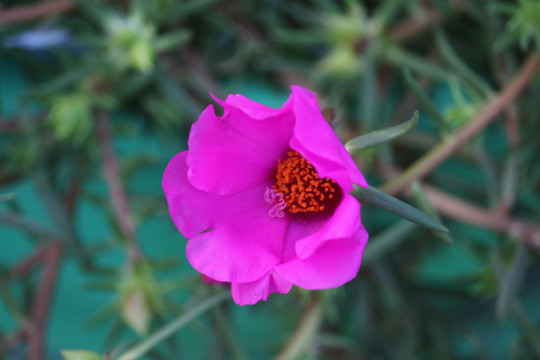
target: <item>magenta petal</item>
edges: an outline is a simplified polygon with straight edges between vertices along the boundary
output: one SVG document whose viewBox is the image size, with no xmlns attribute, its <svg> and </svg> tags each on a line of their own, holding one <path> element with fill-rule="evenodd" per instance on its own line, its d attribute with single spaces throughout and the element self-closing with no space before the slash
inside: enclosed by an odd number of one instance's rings
<svg viewBox="0 0 540 360">
<path fill-rule="evenodd" d="M 320 177 L 328 177 L 333 179 L 348 191 L 353 188 L 348 184 L 351 182 L 361 186 L 368 187 L 367 183 L 352 159 L 350 155 L 346 150 L 338 137 L 324 118 L 317 103 L 316 96 L 313 92 L 298 86 L 291 86 L 294 98 L 293 105 L 293 109 L 296 119 L 293 138 L 291 140 L 290 144 L 292 148 L 300 152 L 306 159 L 312 163 L 317 170 Z M 345 170 L 348 174 L 349 179 L 347 184 L 343 183 L 340 178 L 339 169 Z"/>
<path fill-rule="evenodd" d="M 291 111 L 291 105 L 292 95 L 288 100 L 280 109 L 275 109 L 259 103 L 239 94 L 232 94 L 228 95 L 225 104 L 220 100 L 215 97 L 213 98 L 225 107 L 227 103 L 228 104 L 241 110 L 246 114 L 256 119 L 266 119 L 278 116 L 282 114 L 286 111 Z"/>
<path fill-rule="evenodd" d="M 360 266 L 364 249 L 368 239 L 368 235 L 364 228 L 362 227 L 348 239 L 338 239 L 329 241 L 318 249 L 312 256 L 306 259 L 295 259 L 279 265 L 275 267 L 274 271 L 295 285 L 309 289 L 326 289 L 340 286 L 353 279 L 356 275 Z"/>
<path fill-rule="evenodd" d="M 275 292 L 284 294 L 289 292 L 292 286 L 290 282 L 286 280 L 276 273 L 270 273 L 255 281 L 247 283 L 231 283 L 231 291 L 234 301 L 239 305 L 252 305 L 261 300 L 265 301 L 271 293 Z"/>
<path fill-rule="evenodd" d="M 238 282 L 251 282 L 263 276 L 275 265 L 281 261 L 285 234 L 288 221 L 286 218 L 273 218 L 268 215 L 269 206 L 262 197 L 267 186 L 261 185 L 231 196 L 227 207 L 213 210 L 220 213 L 214 222 L 213 229 L 196 236 L 188 242 L 186 252 L 188 260 L 196 270 L 219 281 Z M 208 203 L 208 207 L 213 205 Z"/>
<path fill-rule="evenodd" d="M 321 226 L 320 230 L 298 240 L 295 245 L 296 253 L 298 257 L 304 259 L 309 257 L 329 240 L 336 239 L 341 239 L 350 237 L 361 225 L 360 216 L 360 204 L 354 197 L 349 194 L 344 194 L 342 201 L 336 209 L 332 217 Z M 296 224 L 293 219 L 290 223 L 289 229 L 292 226 L 299 226 L 302 224 Z"/>
<path fill-rule="evenodd" d="M 176 226 L 179 230 L 186 238 L 190 238 L 212 227 L 216 218 L 217 213 L 216 209 L 222 209 L 227 206 L 229 200 L 226 197 L 202 191 L 197 189 L 192 186 L 187 177 L 188 168 L 186 162 L 188 151 L 184 151 L 176 155 L 169 163 L 163 175 L 163 188 L 168 204 L 171 217 Z"/>
<path fill-rule="evenodd" d="M 191 239 L 188 243 L 186 252 L 189 261 L 196 270 L 218 281 L 235 282 L 248 282 L 256 280 L 270 271 L 282 258 L 284 238 L 288 221 L 284 218 L 273 218 L 268 216 L 269 206 L 263 198 L 267 185 L 261 185 L 230 196 L 222 196 L 201 191 L 193 187 L 186 177 L 187 170 L 186 159 L 189 152 L 182 152 L 173 158 L 164 173 L 163 186 L 169 206 L 171 216 L 175 224 L 183 235 Z"/>
<path fill-rule="evenodd" d="M 201 190 L 223 195 L 229 195 L 273 180 L 274 171 L 279 159 L 287 152 L 292 134 L 294 119 L 292 112 L 274 111 L 274 116 L 270 118 L 260 119 L 253 118 L 244 112 L 251 107 L 246 106 L 241 110 L 223 101 L 224 113 L 223 117 L 217 117 L 212 106 L 206 108 L 192 127 L 188 141 L 189 153 L 187 160 L 189 168 L 188 177 L 193 186 Z M 261 110 L 253 108 L 253 113 Z"/>
</svg>

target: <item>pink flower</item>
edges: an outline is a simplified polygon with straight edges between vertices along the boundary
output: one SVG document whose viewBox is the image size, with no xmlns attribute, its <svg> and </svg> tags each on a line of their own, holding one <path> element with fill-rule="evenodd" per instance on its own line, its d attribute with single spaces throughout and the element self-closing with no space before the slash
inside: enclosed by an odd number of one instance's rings
<svg viewBox="0 0 540 360">
<path fill-rule="evenodd" d="M 189 150 L 177 154 L 170 162 L 164 173 L 163 186 L 173 221 L 182 234 L 189 239 L 186 250 L 188 260 L 197 271 L 217 281 L 230 282 L 233 299 L 239 305 L 252 304 L 265 299 L 273 292 L 288 293 L 293 284 L 306 289 L 323 289 L 337 287 L 353 279 L 357 274 L 368 235 L 360 221 L 360 204 L 350 193 L 354 185 L 367 186 L 366 181 L 336 135 L 320 113 L 315 94 L 299 86 L 293 86 L 291 95 L 286 103 L 279 109 L 270 108 L 239 95 L 229 95 L 225 101 L 214 99 L 225 109 L 222 117 L 216 116 L 212 105 L 206 108 L 192 127 L 188 142 Z"/>
</svg>

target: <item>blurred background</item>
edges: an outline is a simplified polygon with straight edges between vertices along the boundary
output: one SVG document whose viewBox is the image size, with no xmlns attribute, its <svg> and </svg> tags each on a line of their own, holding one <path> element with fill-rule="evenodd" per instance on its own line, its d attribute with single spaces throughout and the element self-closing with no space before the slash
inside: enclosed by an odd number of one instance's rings
<svg viewBox="0 0 540 360">
<path fill-rule="evenodd" d="M 62 359 L 60 349 L 84 349 L 114 359 L 179 317 L 195 314 L 170 337 L 153 345 L 144 359 L 304 359 L 540 359 L 540 224 L 540 88 L 539 83 L 540 1 L 350 0 L 66 0 L 32 1 L 0 1 L 0 359 Z M 267 302 L 242 308 L 227 300 L 198 313 L 194 309 L 204 299 L 224 291 L 221 285 L 207 285 L 186 261 L 185 242 L 172 223 L 160 185 L 164 168 L 175 154 L 185 149 L 190 126 L 212 100 L 209 91 L 221 98 L 237 92 L 271 107 L 281 107 L 294 83 L 315 91 L 325 114 L 343 141 L 405 122 L 418 108 L 421 118 L 415 130 L 393 142 L 363 150 L 354 156 L 369 183 L 441 219 L 451 232 L 449 236 L 431 232 L 376 207 L 362 206 L 362 220 L 371 237 L 357 278 L 339 289 L 311 292 L 296 288 L 287 295 L 271 295 Z M 69 360 L 95 360 L 90 353 L 72 353 Z"/>
</svg>

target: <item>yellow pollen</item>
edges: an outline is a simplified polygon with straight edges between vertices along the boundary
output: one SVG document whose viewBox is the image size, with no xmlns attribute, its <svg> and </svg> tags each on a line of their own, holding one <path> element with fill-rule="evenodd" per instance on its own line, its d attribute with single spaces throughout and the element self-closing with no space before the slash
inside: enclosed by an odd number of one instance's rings
<svg viewBox="0 0 540 360">
<path fill-rule="evenodd" d="M 276 183 L 273 187 L 277 192 L 283 194 L 283 198 L 290 213 L 296 213 L 319 212 L 325 210 L 325 206 L 330 201 L 337 195 L 335 191 L 339 188 L 335 181 L 328 178 L 320 179 L 313 165 L 303 157 L 296 151 L 291 151 L 287 153 L 288 158 L 284 160 L 280 159 L 277 166 Z"/>
</svg>

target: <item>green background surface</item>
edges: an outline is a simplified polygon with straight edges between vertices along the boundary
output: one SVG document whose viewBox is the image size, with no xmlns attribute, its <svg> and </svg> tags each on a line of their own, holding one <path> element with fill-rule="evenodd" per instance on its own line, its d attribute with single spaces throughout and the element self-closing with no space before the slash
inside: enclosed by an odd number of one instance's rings
<svg viewBox="0 0 540 360">
<path fill-rule="evenodd" d="M 87 323 L 103 306 L 114 300 L 112 293 L 85 289 L 85 283 L 92 281 L 93 276 L 81 271 L 73 260 L 67 259 L 62 262 L 48 325 L 47 340 L 48 351 L 54 359 L 60 349 L 87 349 L 99 352 L 112 323 L 93 329 Z M 462 283 L 468 276 L 476 273 L 481 265 L 467 246 L 469 242 L 493 242 L 493 233 L 450 222 L 448 226 L 455 235 L 456 245 L 452 247 L 434 245 L 415 269 L 418 282 L 449 285 Z M 272 303 L 261 303 L 254 307 L 231 307 L 233 324 L 244 350 L 256 359 L 265 358 L 266 354 L 275 352 L 290 334 L 281 329 L 292 329 L 299 315 L 281 308 L 279 316 L 273 316 L 272 311 L 279 307 L 280 295 L 273 295 Z M 131 131 L 128 136 L 115 138 L 115 145 L 119 157 L 124 160 L 143 154 L 151 160 L 151 166 L 147 166 L 133 177 L 128 186 L 129 191 L 151 194 L 161 194 L 161 177 L 166 164 L 175 153 L 185 149 L 186 134 L 178 134 L 177 142 L 165 143 L 155 136 L 150 135 L 142 128 L 138 128 L 135 132 Z M 148 256 L 163 259 L 175 258 L 181 266 L 163 276 L 167 278 L 188 274 L 197 275 L 185 258 L 185 240 L 175 228 L 166 213 L 160 213 L 137 228 L 142 248 Z M 487 350 L 496 358 L 505 358 L 504 351 L 516 329 L 509 323 L 494 323 L 492 308 L 480 303 L 460 314 L 465 325 L 479 332 L 491 347 Z M 1 116 L 13 115 L 30 85 L 21 66 L 9 59 L 2 59 L 0 63 L 0 88 Z M 76 224 L 85 244 L 97 244 L 111 236 L 112 232 L 106 217 L 94 203 L 84 199 L 78 204 Z M 17 263 L 32 253 L 33 246 L 28 237 L 16 230 L 0 225 L 0 262 L 5 268 Z M 263 81 L 235 79 L 225 82 L 225 86 L 252 99 L 273 107 L 279 107 L 286 99 L 289 94 L 274 89 Z M 25 181 L 4 189 L 15 194 L 18 202 L 22 207 L 23 213 L 45 225 L 52 223 L 31 182 Z M 206 347 L 211 346 L 213 339 L 208 337 L 198 320 L 179 333 L 180 345 L 188 354 L 190 359 L 202 358 Z M 393 216 L 378 210 L 365 207 L 363 216 L 367 229 L 371 226 L 383 226 Z M 105 265 L 118 265 L 122 263 L 124 254 L 119 250 L 105 253 L 99 257 L 99 262 Z M 0 302 L 0 329 L 4 332 L 13 332 L 15 324 L 6 311 L 4 305 Z M 85 185 L 86 190 L 107 197 L 107 189 L 103 179 Z M 540 296 L 540 289 L 530 289 L 524 301 L 534 307 L 534 303 Z M 441 87 L 436 97 L 441 106 L 451 101 L 445 88 Z M 117 124 L 126 123 L 138 115 L 126 113 L 117 115 Z M 462 342 L 455 345 L 462 347 L 465 355 L 469 351 L 471 343 Z M 136 335 L 132 332 L 121 335 L 127 339 L 137 339 Z M 453 312 L 452 304 L 441 301 L 441 307 L 447 306 Z M 445 167 L 452 173 L 452 165 L 450 161 Z M 534 315 L 538 319 L 540 310 L 537 306 Z"/>
</svg>

